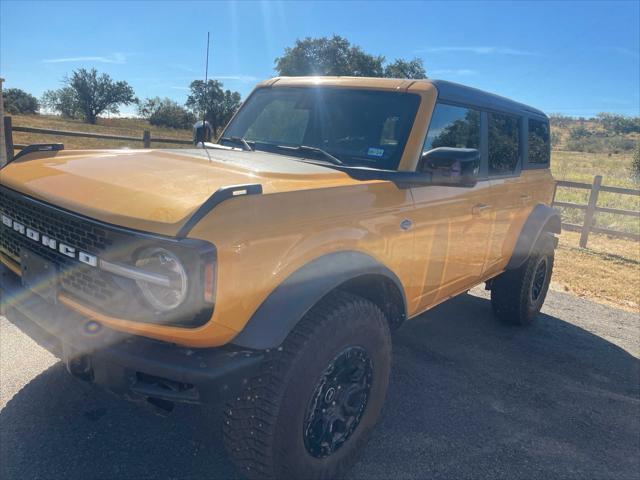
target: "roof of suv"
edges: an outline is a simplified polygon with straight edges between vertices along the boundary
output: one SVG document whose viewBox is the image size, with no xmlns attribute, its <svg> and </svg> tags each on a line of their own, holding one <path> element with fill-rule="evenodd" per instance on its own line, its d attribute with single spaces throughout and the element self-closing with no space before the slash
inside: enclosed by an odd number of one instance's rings
<svg viewBox="0 0 640 480">
<path fill-rule="evenodd" d="M 427 90 L 435 86 L 438 93 L 438 99 L 445 102 L 456 103 L 492 110 L 497 110 L 514 114 L 547 118 L 545 114 L 540 110 L 495 94 L 449 81 L 425 79 L 418 80 L 408 79 L 364 77 L 328 76 L 319 76 L 317 77 L 277 77 L 261 82 L 258 86 L 262 87 L 275 85 L 280 87 L 309 86 L 322 86 L 350 88 L 368 88 L 385 90 L 406 91 L 410 86 L 412 90 Z"/>
</svg>

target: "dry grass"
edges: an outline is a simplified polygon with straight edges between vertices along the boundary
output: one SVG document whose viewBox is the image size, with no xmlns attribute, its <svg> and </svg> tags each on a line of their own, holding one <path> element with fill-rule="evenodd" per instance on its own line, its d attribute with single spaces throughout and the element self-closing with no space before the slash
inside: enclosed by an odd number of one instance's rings
<svg viewBox="0 0 640 480">
<path fill-rule="evenodd" d="M 562 232 L 554 269 L 552 288 L 573 293 L 573 294 L 635 312 L 640 312 L 640 243 L 628 240 L 616 239 L 601 235 L 590 236 L 587 250 L 578 247 L 579 233 L 571 232 Z"/>
<path fill-rule="evenodd" d="M 142 138 L 144 130 L 150 130 L 152 139 L 158 137 L 173 138 L 191 140 L 191 130 L 186 130 L 151 126 L 146 120 L 131 118 L 119 118 L 107 119 L 99 118 L 97 125 L 90 125 L 78 120 L 66 119 L 58 116 L 40 115 L 12 115 L 12 125 L 28 127 L 119 135 Z M 15 144 L 48 143 L 64 143 L 66 149 L 132 148 L 142 148 L 142 142 L 124 141 L 48 135 L 14 132 L 13 139 Z M 170 144 L 156 144 L 152 142 L 151 146 L 159 148 L 184 148 L 184 145 Z"/>
<path fill-rule="evenodd" d="M 638 312 L 640 308 L 640 243 L 630 240 L 616 239 L 603 235 L 590 234 L 587 249 L 578 248 L 580 233 L 566 231 L 561 234 L 552 287 L 628 310 Z M 552 171 L 556 179 L 582 182 L 591 184 L 595 175 L 603 175 L 603 185 L 640 188 L 632 179 L 629 173 L 632 157 L 631 153 L 614 154 L 552 151 Z M 640 219 L 634 217 L 597 213 L 595 217 L 596 226 L 640 234 Z M 600 192 L 597 206 L 639 211 L 640 207 L 640 197 Z M 556 200 L 581 204 L 588 203 L 589 190 L 558 188 Z M 563 222 L 583 224 L 584 214 L 581 210 L 561 208 Z"/>
<path fill-rule="evenodd" d="M 552 169 L 554 176 L 557 180 L 569 180 L 592 184 L 595 175 L 603 175 L 602 185 L 639 189 L 640 185 L 632 179 L 629 173 L 632 160 L 632 153 L 614 154 L 599 154 L 575 152 L 554 151 L 552 155 Z M 596 226 L 640 234 L 640 219 L 635 217 L 615 215 L 606 213 L 597 213 L 595 218 Z M 640 197 L 636 196 L 616 194 L 607 192 L 601 192 L 598 199 L 598 206 L 636 211 L 640 210 Z M 586 205 L 590 190 L 562 188 L 558 188 L 556 200 Z M 584 211 L 575 209 L 561 208 L 563 220 L 568 223 L 583 225 Z"/>
</svg>

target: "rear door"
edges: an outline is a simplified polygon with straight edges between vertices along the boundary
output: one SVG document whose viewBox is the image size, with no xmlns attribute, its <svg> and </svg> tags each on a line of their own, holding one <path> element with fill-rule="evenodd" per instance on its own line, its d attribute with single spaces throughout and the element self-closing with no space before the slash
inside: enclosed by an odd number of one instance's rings
<svg viewBox="0 0 640 480">
<path fill-rule="evenodd" d="M 532 196 L 528 187 L 527 178 L 522 176 L 522 160 L 525 150 L 522 139 L 525 126 L 522 117 L 511 114 L 499 112 L 486 112 L 488 135 L 488 174 L 491 185 L 491 203 L 495 211 L 495 222 L 486 267 L 488 275 L 502 271 L 509 260 L 521 229 L 528 214 L 532 208 Z"/>
</svg>

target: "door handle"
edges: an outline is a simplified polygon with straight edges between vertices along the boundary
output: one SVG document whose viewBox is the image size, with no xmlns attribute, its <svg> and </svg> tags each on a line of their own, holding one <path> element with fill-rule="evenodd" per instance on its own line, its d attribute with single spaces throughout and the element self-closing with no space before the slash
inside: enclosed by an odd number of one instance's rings
<svg viewBox="0 0 640 480">
<path fill-rule="evenodd" d="M 472 210 L 472 214 L 475 216 L 481 216 L 490 210 L 493 207 L 490 205 L 481 203 L 474 206 L 473 206 Z"/>
</svg>

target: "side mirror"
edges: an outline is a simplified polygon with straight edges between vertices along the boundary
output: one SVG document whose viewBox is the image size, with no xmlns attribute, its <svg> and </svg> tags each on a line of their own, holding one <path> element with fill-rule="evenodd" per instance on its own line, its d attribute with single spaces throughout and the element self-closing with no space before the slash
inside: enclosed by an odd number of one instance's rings
<svg viewBox="0 0 640 480">
<path fill-rule="evenodd" d="M 473 187 L 477 182 L 480 165 L 480 153 L 477 149 L 442 147 L 430 150 L 423 154 L 418 169 L 419 173 L 432 175 L 430 184 L 450 186 Z"/>
<path fill-rule="evenodd" d="M 197 121 L 193 127 L 193 141 L 194 145 L 205 142 L 211 142 L 212 134 L 212 130 L 210 125 L 208 121 Z"/>
</svg>

